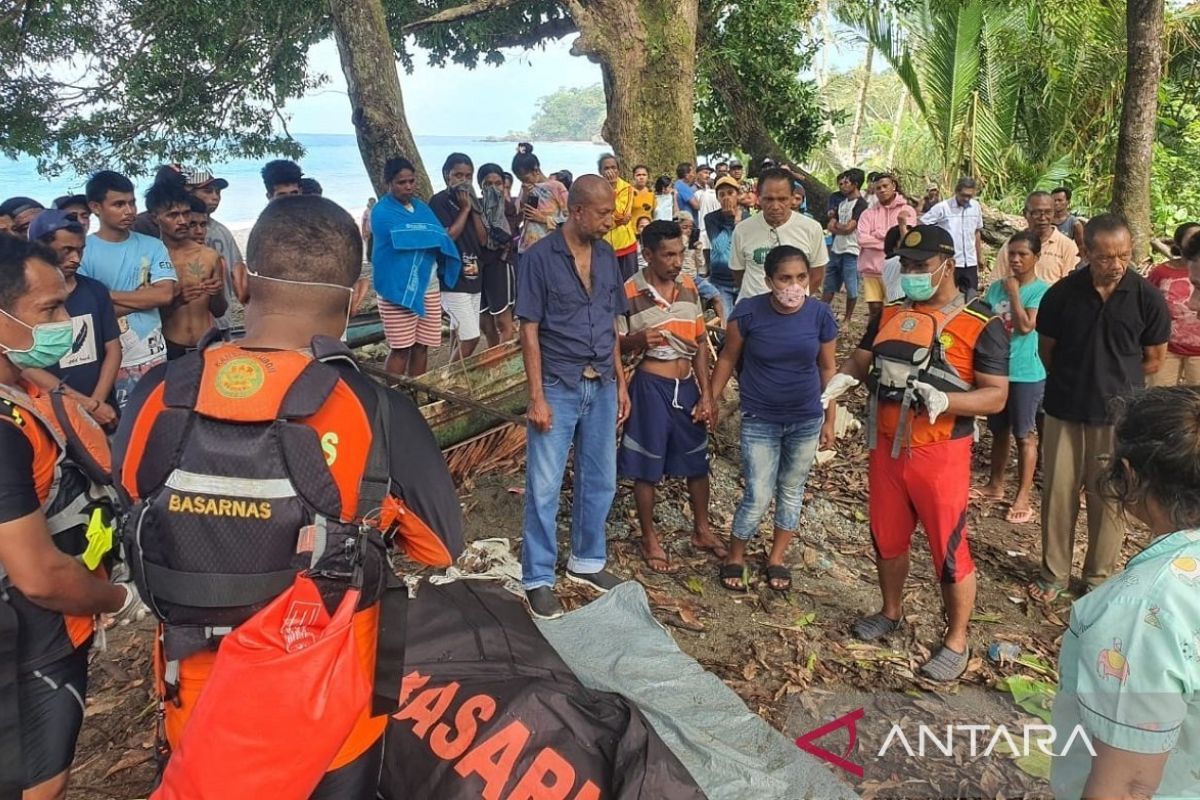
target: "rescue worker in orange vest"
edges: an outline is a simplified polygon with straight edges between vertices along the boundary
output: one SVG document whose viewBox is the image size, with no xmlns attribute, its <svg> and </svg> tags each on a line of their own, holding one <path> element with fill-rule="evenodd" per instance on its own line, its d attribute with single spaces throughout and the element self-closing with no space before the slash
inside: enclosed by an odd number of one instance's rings
<svg viewBox="0 0 1200 800">
<path fill-rule="evenodd" d="M 281 198 L 264 209 L 249 237 L 245 265 L 236 265 L 232 282 L 245 310 L 245 339 L 226 344 L 210 333 L 197 351 L 146 374 L 124 413 L 115 446 L 120 480 L 135 503 L 126 527 L 130 566 L 153 612 L 162 622 L 155 661 L 167 748 L 178 748 L 189 721 L 214 666 L 218 642 L 288 588 L 299 572 L 314 576 L 328 607 L 336 607 L 356 569 L 365 578 L 353 623 L 360 665 L 368 679 L 374 671 L 382 580 L 391 571 L 383 542 L 393 534 L 411 558 L 427 564 L 448 566 L 462 549 L 462 518 L 455 487 L 430 429 L 411 399 L 375 384 L 358 371 L 351 352 L 339 340 L 369 287 L 361 278 L 362 242 L 356 221 L 335 203 L 316 195 Z M 347 799 L 375 797 L 386 717 L 373 717 L 368 703 L 311 797 Z M 236 778 L 238 764 L 203 765 L 204 769 L 224 770 Z M 304 753 L 281 752 L 280 770 Z"/>
<path fill-rule="evenodd" d="M 902 593 L 908 573 L 910 542 L 918 521 L 925 529 L 942 593 L 947 626 L 941 646 L 921 668 L 924 678 L 949 682 L 963 675 L 970 658 L 967 631 L 976 595 L 976 579 L 967 541 L 966 516 L 969 498 L 974 417 L 1000 412 L 1007 400 L 1009 343 L 1001 320 L 979 299 L 967 303 L 955 284 L 954 244 L 948 232 L 937 226 L 919 225 L 907 232 L 898 251 L 906 300 L 885 306 L 881 315 L 871 320 L 859 346 L 829 383 L 822 399 L 831 415 L 838 397 L 865 379 L 870 392 L 868 432 L 871 448 L 869 463 L 869 516 L 883 601 L 882 610 L 858 620 L 854 629 L 856 637 L 870 642 L 895 632 L 903 622 Z"/>
<path fill-rule="evenodd" d="M 39 800 L 65 797 L 69 772 L 82 722 L 87 685 L 87 656 L 98 614 L 116 614 L 119 620 L 133 619 L 142 608 L 132 583 L 109 583 L 104 571 L 105 558 L 112 547 L 112 520 L 115 503 L 107 441 L 96 423 L 69 396 L 40 388 L 20 378 L 22 369 L 50 367 L 72 351 L 72 324 L 64 305 L 68 293 L 53 252 L 40 244 L 0 235 L 0 642 L 0 796 Z"/>
</svg>

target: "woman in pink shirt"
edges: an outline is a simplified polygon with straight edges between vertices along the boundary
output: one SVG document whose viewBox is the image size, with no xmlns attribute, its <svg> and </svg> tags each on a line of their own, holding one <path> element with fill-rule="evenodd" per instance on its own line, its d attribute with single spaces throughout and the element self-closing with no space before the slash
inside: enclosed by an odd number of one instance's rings
<svg viewBox="0 0 1200 800">
<path fill-rule="evenodd" d="M 878 177 L 874 185 L 877 203 L 863 212 L 858 222 L 857 233 L 860 250 L 858 268 L 862 278 L 861 296 L 867 301 L 870 315 L 877 315 L 881 312 L 886 296 L 882 276 L 882 269 L 885 258 L 884 240 L 888 230 L 899 225 L 902 239 L 911 225 L 915 224 L 916 215 L 915 211 L 901 192 L 897 179 L 893 175 L 884 174 Z"/>
<path fill-rule="evenodd" d="M 1200 234 L 1200 223 L 1190 222 L 1179 226 L 1175 232 L 1172 250 L 1175 257 L 1152 268 L 1147 279 L 1162 292 L 1167 303 L 1171 318 L 1171 333 L 1166 357 L 1159 371 L 1150 376 L 1148 382 L 1153 386 L 1195 385 L 1200 384 L 1200 319 L 1190 306 L 1193 290 L 1186 261 L 1182 257 L 1182 252 L 1192 238 Z"/>
</svg>

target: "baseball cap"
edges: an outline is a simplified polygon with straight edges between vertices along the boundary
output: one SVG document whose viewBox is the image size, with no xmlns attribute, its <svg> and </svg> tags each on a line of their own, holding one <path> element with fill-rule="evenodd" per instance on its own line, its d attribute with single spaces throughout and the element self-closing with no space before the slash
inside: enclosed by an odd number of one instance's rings
<svg viewBox="0 0 1200 800">
<path fill-rule="evenodd" d="M 155 175 L 153 184 L 174 183 L 183 185 L 182 167 L 178 164 L 166 164 L 159 167 Z"/>
<path fill-rule="evenodd" d="M 684 222 L 694 225 L 695 221 L 689 212 L 683 210 L 676 212 L 674 220 L 681 223 Z"/>
<path fill-rule="evenodd" d="M 954 256 L 955 250 L 953 240 L 949 232 L 937 225 L 917 225 L 910 229 L 902 239 L 900 248 L 896 251 L 895 255 L 906 258 L 923 261 L 936 255 Z"/>
<path fill-rule="evenodd" d="M 728 163 L 730 169 L 742 168 L 742 163 L 737 159 L 731 159 Z"/>
<path fill-rule="evenodd" d="M 720 187 L 727 186 L 731 187 L 736 190 L 740 190 L 740 186 L 737 180 L 729 176 L 723 176 L 716 181 L 714 188 L 719 191 Z"/>
<path fill-rule="evenodd" d="M 211 171 L 207 168 L 195 167 L 185 168 L 182 173 L 184 178 L 185 183 L 189 189 L 195 189 L 211 185 L 220 191 L 228 188 L 229 184 L 226 179 L 214 177 Z"/>
<path fill-rule="evenodd" d="M 763 168 L 768 168 L 777 166 L 777 162 L 773 159 L 769 157 L 762 159 L 761 166 Z"/>
<path fill-rule="evenodd" d="M 88 203 L 86 195 L 82 194 L 72 194 L 58 197 L 53 200 L 52 205 L 52 209 L 60 210 L 73 205 L 82 205 L 86 207 Z"/>
<path fill-rule="evenodd" d="M 714 171 L 713 167 L 706 163 L 701 163 L 697 168 L 697 172 L 705 171 L 712 172 Z"/>
<path fill-rule="evenodd" d="M 58 209 L 50 209 L 44 211 L 35 218 L 29 227 L 28 236 L 31 241 L 40 240 L 60 230 L 68 230 L 80 234 L 84 233 L 82 225 L 66 212 Z"/>
</svg>

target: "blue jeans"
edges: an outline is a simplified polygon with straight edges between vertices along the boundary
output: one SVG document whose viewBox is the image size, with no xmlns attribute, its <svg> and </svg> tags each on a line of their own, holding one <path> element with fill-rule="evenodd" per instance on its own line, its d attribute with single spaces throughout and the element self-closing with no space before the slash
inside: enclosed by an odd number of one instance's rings
<svg viewBox="0 0 1200 800">
<path fill-rule="evenodd" d="M 732 527 L 732 535 L 743 540 L 752 539 L 773 498 L 776 504 L 774 523 L 776 528 L 791 532 L 798 531 L 807 477 L 816 457 L 823 417 L 786 424 L 769 422 L 743 414 L 740 439 L 743 473 L 746 485 L 745 493 L 735 512 Z"/>
<path fill-rule="evenodd" d="M 575 460 L 571 531 L 571 554 L 566 566 L 571 571 L 584 574 L 602 571 L 606 563 L 606 538 L 605 523 L 616 491 L 616 451 L 617 391 L 615 381 L 581 379 L 575 388 L 568 387 L 561 379 L 550 377 L 543 380 L 545 398 L 552 412 L 552 426 L 545 434 L 528 425 L 526 480 L 522 558 L 523 584 L 527 590 L 554 584 L 557 558 L 557 517 L 563 478 L 570 449 L 574 444 Z"/>
<path fill-rule="evenodd" d="M 857 299 L 859 287 L 858 254 L 830 252 L 824 280 L 823 292 L 829 294 L 837 294 L 844 284 L 848 299 Z"/>
</svg>

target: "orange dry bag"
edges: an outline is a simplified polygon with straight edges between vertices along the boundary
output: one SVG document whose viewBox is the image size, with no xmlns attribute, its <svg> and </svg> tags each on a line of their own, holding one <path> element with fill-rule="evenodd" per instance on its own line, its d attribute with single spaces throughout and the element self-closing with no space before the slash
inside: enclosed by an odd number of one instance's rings
<svg viewBox="0 0 1200 800">
<path fill-rule="evenodd" d="M 357 652 L 351 623 L 361 590 L 349 587 L 331 618 L 313 579 L 301 573 L 292 586 L 222 640 L 211 673 L 152 800 L 234 800 L 269 797 L 273 800 L 303 800 L 311 795 L 370 700 L 371 688 Z"/>
</svg>

